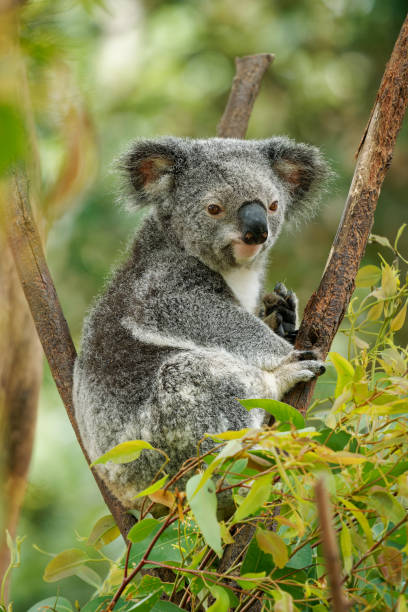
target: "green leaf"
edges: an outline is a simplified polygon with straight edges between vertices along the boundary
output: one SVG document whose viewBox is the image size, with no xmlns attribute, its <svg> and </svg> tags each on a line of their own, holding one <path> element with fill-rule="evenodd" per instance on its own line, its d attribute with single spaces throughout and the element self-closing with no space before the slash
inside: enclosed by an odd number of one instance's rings
<svg viewBox="0 0 408 612">
<path fill-rule="evenodd" d="M 186 494 L 190 507 L 195 518 L 206 542 L 221 558 L 222 554 L 221 530 L 217 518 L 217 500 L 215 490 L 215 486 L 212 481 L 208 481 L 202 488 L 197 491 L 202 476 L 198 474 L 189 479 L 186 486 Z"/>
<path fill-rule="evenodd" d="M 326 446 L 333 450 L 337 451 L 344 450 L 344 449 L 351 439 L 351 435 L 344 431 L 335 431 L 330 428 L 325 428 L 320 431 L 318 436 L 315 439 L 318 443 Z M 356 444 L 354 444 L 350 450 L 354 452 Z"/>
<path fill-rule="evenodd" d="M 385 302 L 380 301 L 378 302 L 377 302 L 368 310 L 366 318 L 367 321 L 377 321 L 381 316 L 383 311 L 384 303 Z"/>
<path fill-rule="evenodd" d="M 380 280 L 381 276 L 381 271 L 379 267 L 374 265 L 368 265 L 359 269 L 356 278 L 355 283 L 356 287 L 371 287 L 375 285 Z"/>
<path fill-rule="evenodd" d="M 154 546 L 149 556 L 152 561 L 160 562 L 164 563 L 169 562 L 179 564 L 183 562 L 183 556 L 180 550 L 182 550 L 184 555 L 192 550 L 196 537 L 196 529 L 184 523 L 180 525 L 180 534 L 179 531 L 179 523 L 177 521 L 165 529 Z M 131 549 L 129 567 L 135 567 L 143 557 L 147 548 L 151 542 L 161 525 L 158 525 L 156 529 L 151 532 L 143 541 L 133 544 Z M 120 567 L 124 567 L 124 558 L 120 563 Z M 145 567 L 149 567 L 148 563 Z"/>
<path fill-rule="evenodd" d="M 244 399 L 246 400 L 238 400 L 248 411 L 257 408 L 261 408 L 270 414 L 275 417 L 275 419 L 283 424 L 288 424 L 289 426 L 284 429 L 290 429 L 290 423 L 293 424 L 296 429 L 301 429 L 305 427 L 305 422 L 304 418 L 300 412 L 291 406 L 283 402 L 271 399 Z"/>
<path fill-rule="evenodd" d="M 144 575 L 139 584 L 137 585 L 136 594 L 138 598 L 142 598 L 150 594 L 159 590 L 160 589 L 164 590 L 165 585 L 158 577 L 152 576 L 148 575 Z"/>
<path fill-rule="evenodd" d="M 230 599 L 228 594 L 226 590 L 219 586 L 210 587 L 211 594 L 215 597 L 215 602 L 208 608 L 207 612 L 228 612 L 230 605 Z"/>
<path fill-rule="evenodd" d="M 269 500 L 271 489 L 271 483 L 273 476 L 272 472 L 255 480 L 248 494 L 237 510 L 233 518 L 233 522 L 238 522 L 257 511 L 265 503 Z"/>
<path fill-rule="evenodd" d="M 255 573 L 251 572 L 246 574 L 242 574 L 240 577 L 246 579 L 244 580 L 236 579 L 236 581 L 242 588 L 246 590 L 255 589 L 258 587 L 265 577 L 265 571 Z"/>
<path fill-rule="evenodd" d="M 160 524 L 159 521 L 153 518 L 145 518 L 140 522 L 136 523 L 130 530 L 127 536 L 130 541 L 134 543 L 142 541 L 147 538 L 156 527 Z"/>
<path fill-rule="evenodd" d="M 407 226 L 407 225 L 405 222 L 399 229 L 397 233 L 396 238 L 394 244 L 394 248 L 397 252 L 398 247 L 398 243 L 403 232 Z"/>
<path fill-rule="evenodd" d="M 119 464 L 128 463 L 137 459 L 140 455 L 142 450 L 146 449 L 153 450 L 158 450 L 151 446 L 148 442 L 141 440 L 133 440 L 121 443 L 105 453 L 93 462 L 90 466 L 91 467 L 97 464 L 104 464 L 110 461 Z"/>
<path fill-rule="evenodd" d="M 247 467 L 248 462 L 248 458 L 242 458 L 235 461 L 230 468 L 226 474 L 225 479 L 228 484 L 236 484 L 240 482 L 249 475 L 244 473 Z"/>
<path fill-rule="evenodd" d="M 313 556 L 312 549 L 310 544 L 306 544 L 293 555 L 291 556 L 285 566 L 296 569 L 301 569 L 306 568 L 311 565 L 313 560 Z"/>
<path fill-rule="evenodd" d="M 271 591 L 271 593 L 275 600 L 274 612 L 293 612 L 294 608 L 293 598 L 289 592 L 281 591 L 276 589 Z M 313 610 L 317 610 L 315 606 L 313 606 Z M 324 610 L 328 610 L 325 607 Z"/>
<path fill-rule="evenodd" d="M 346 525 L 343 525 L 340 535 L 340 545 L 343 558 L 344 568 L 345 572 L 348 574 L 351 570 L 353 564 L 352 547 L 352 541 L 350 531 Z"/>
<path fill-rule="evenodd" d="M 400 550 L 391 546 L 383 546 L 380 550 L 377 560 L 380 566 L 380 571 L 388 582 L 397 586 L 400 584 L 402 578 L 403 562 L 403 557 Z"/>
<path fill-rule="evenodd" d="M 96 571 L 89 567 L 85 565 L 81 565 L 76 569 L 75 574 L 79 578 L 88 584 L 96 589 L 100 588 L 102 584 L 102 579 Z"/>
<path fill-rule="evenodd" d="M 209 465 L 203 474 L 202 473 L 201 479 L 195 492 L 194 493 L 195 496 L 200 489 L 201 489 L 210 478 L 215 470 L 222 465 L 225 460 L 230 457 L 240 452 L 242 448 L 242 443 L 238 440 L 231 439 L 213 461 Z"/>
<path fill-rule="evenodd" d="M 112 600 L 112 596 L 106 596 L 102 597 L 98 597 L 88 602 L 81 608 L 81 612 L 101 612 L 106 608 L 108 603 Z M 121 598 L 118 603 L 117 609 L 123 612 L 123 608 L 119 604 L 127 603 Z M 116 606 L 115 609 L 116 611 Z"/>
<path fill-rule="evenodd" d="M 66 598 L 57 596 L 52 596 L 37 603 L 32 606 L 27 612 L 48 612 L 52 611 L 59 612 L 73 612 L 73 608 L 72 605 Z"/>
<path fill-rule="evenodd" d="M 370 492 L 370 495 L 367 499 L 367 505 L 372 507 L 377 511 L 379 515 L 391 520 L 395 524 L 399 522 L 405 515 L 405 511 L 401 504 L 386 490 L 376 490 Z"/>
<path fill-rule="evenodd" d="M 151 612 L 152 608 L 158 601 L 161 595 L 161 590 L 152 593 L 148 595 L 136 603 L 132 602 L 132 603 L 129 602 L 130 605 L 124 609 L 124 612 L 133 612 L 135 609 L 138 612 Z"/>
<path fill-rule="evenodd" d="M 264 552 L 272 555 L 275 565 L 279 568 L 283 568 L 288 561 L 288 552 L 286 544 L 280 536 L 272 531 L 268 531 L 258 526 L 255 534 L 258 546 Z"/>
<path fill-rule="evenodd" d="M 163 600 L 160 600 L 156 602 L 151 610 L 151 612 L 173 612 L 182 610 L 178 606 L 171 602 Z"/>
<path fill-rule="evenodd" d="M 408 301 L 406 301 L 404 305 L 391 322 L 390 327 L 391 331 L 396 332 L 394 331 L 399 331 L 403 326 L 406 318 Z"/>
<path fill-rule="evenodd" d="M 392 267 L 388 264 L 385 264 L 382 269 L 382 279 L 381 284 L 382 290 L 384 297 L 391 297 L 395 295 L 397 291 L 398 287 L 398 272 Z"/>
<path fill-rule="evenodd" d="M 371 243 L 374 242 L 381 245 L 382 246 L 392 249 L 392 247 L 388 238 L 378 235 L 374 234 L 370 234 L 369 240 Z"/>
<path fill-rule="evenodd" d="M 246 574 L 250 572 L 256 572 L 265 571 L 268 575 L 275 566 L 271 555 L 264 553 L 259 547 L 254 536 L 250 543 L 241 568 L 241 573 Z"/>
<path fill-rule="evenodd" d="M 157 491 L 164 485 L 168 478 L 168 475 L 165 475 L 165 476 L 151 485 L 140 492 L 136 495 L 135 495 L 133 499 L 139 498 L 140 497 L 147 496 Z"/>
<path fill-rule="evenodd" d="M 109 544 L 111 542 L 120 536 L 120 532 L 116 524 L 115 520 L 111 514 L 102 517 L 95 523 L 89 536 L 87 542 L 87 546 L 93 546 L 97 547 Z"/>
<path fill-rule="evenodd" d="M 87 554 L 83 551 L 79 549 L 70 549 L 60 553 L 54 557 L 46 567 L 43 576 L 44 581 L 49 582 L 54 582 L 71 575 L 75 575 L 78 567 L 85 564 L 89 559 Z"/>
<path fill-rule="evenodd" d="M 337 352 L 330 352 L 329 357 L 335 368 L 337 373 L 337 381 L 335 393 L 335 397 L 339 397 L 343 390 L 346 385 L 353 380 L 355 372 L 354 368 L 350 362 Z"/>
<path fill-rule="evenodd" d="M 353 515 L 360 525 L 367 539 L 367 543 L 371 546 L 373 542 L 372 532 L 370 526 L 366 517 L 354 504 L 347 500 L 343 498 L 339 497 L 338 499 L 343 503 L 346 508 L 350 510 Z"/>
<path fill-rule="evenodd" d="M 125 601 L 121 597 L 115 607 L 115 612 L 130 612 L 133 610 L 138 610 L 138 612 L 147 612 L 156 608 L 151 608 L 152 603 L 159 598 L 160 593 L 155 592 L 154 594 L 150 593 L 145 597 L 143 602 Z M 95 598 L 91 600 L 82 607 L 81 608 L 81 612 L 102 612 L 106 610 L 107 604 L 111 602 L 112 598 L 112 595 Z M 141 604 L 138 608 L 134 606 Z M 51 612 L 51 610 L 47 611 Z"/>
</svg>

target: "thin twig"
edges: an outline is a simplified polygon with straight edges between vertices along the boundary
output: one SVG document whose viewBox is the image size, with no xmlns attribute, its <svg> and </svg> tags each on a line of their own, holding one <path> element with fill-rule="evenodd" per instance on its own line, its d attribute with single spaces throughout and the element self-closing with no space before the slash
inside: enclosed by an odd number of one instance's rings
<svg viewBox="0 0 408 612">
<path fill-rule="evenodd" d="M 348 612 L 350 605 L 343 592 L 341 579 L 342 571 L 337 543 L 336 534 L 332 521 L 332 510 L 327 490 L 322 479 L 316 482 L 315 491 L 317 507 L 322 535 L 322 545 L 331 591 L 333 607 L 333 612 Z"/>
</svg>

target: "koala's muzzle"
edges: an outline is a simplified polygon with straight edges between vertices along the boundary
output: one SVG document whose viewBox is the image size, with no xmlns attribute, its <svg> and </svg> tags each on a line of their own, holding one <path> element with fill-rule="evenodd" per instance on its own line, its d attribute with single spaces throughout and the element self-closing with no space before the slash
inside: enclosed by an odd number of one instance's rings
<svg viewBox="0 0 408 612">
<path fill-rule="evenodd" d="M 245 243 L 250 245 L 257 244 L 261 244 L 265 242 L 268 236 L 267 214 L 263 205 L 257 201 L 243 203 L 238 212 L 238 216 L 240 223 L 242 234 L 242 238 Z"/>
</svg>

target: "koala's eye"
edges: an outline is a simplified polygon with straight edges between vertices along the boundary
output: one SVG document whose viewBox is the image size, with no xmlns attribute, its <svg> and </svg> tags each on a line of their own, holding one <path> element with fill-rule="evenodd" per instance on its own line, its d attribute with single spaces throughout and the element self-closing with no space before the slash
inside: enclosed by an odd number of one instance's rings
<svg viewBox="0 0 408 612">
<path fill-rule="evenodd" d="M 210 204 L 207 206 L 207 210 L 210 215 L 215 216 L 219 215 L 222 211 L 222 207 L 216 204 Z"/>
<path fill-rule="evenodd" d="M 276 211 L 278 207 L 278 201 L 276 200 L 269 205 L 269 210 L 272 212 Z"/>
</svg>

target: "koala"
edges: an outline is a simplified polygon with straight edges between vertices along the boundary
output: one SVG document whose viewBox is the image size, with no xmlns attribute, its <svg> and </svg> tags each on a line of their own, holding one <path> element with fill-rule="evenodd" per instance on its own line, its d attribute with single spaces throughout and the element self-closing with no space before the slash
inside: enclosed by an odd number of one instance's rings
<svg viewBox="0 0 408 612">
<path fill-rule="evenodd" d="M 75 363 L 73 397 L 76 417 L 84 444 L 92 461 L 122 441 L 141 439 L 166 452 L 170 459 L 165 471 L 175 474 L 185 460 L 197 454 L 197 444 L 208 434 L 231 430 L 262 427 L 268 415 L 259 409 L 248 412 L 236 398 L 280 398 L 299 381 L 307 381 L 324 372 L 324 365 L 313 351 L 296 351 L 285 336 L 294 336 L 296 323 L 296 297 L 280 284 L 262 307 L 261 294 L 267 255 L 285 224 L 313 214 L 321 188 L 330 172 L 318 149 L 283 137 L 248 141 L 215 138 L 199 140 L 168 137 L 134 142 L 118 162 L 127 183 L 129 207 L 151 206 L 136 236 L 127 260 L 118 267 L 84 322 L 81 352 Z M 111 491 L 127 507 L 135 507 L 134 495 L 149 485 L 163 462 L 160 453 L 145 449 L 137 461 L 121 465 L 109 464 L 96 466 Z M 200 449 L 212 448 L 207 437 Z"/>
</svg>

